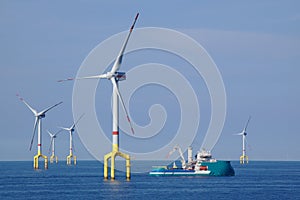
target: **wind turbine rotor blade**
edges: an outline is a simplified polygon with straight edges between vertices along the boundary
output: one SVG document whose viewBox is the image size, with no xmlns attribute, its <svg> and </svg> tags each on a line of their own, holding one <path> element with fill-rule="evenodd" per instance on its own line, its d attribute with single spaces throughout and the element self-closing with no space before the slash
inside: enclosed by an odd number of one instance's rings
<svg viewBox="0 0 300 200">
<path fill-rule="evenodd" d="M 62 79 L 57 81 L 58 82 L 63 82 L 76 80 L 89 79 L 96 79 L 107 78 L 107 74 L 100 74 L 102 75 L 89 76 L 85 77 L 73 78 Z"/>
<path fill-rule="evenodd" d="M 75 80 L 90 79 L 96 79 L 107 78 L 107 74 L 103 74 L 99 75 L 91 76 L 84 77 L 80 77 L 75 79 Z"/>
<path fill-rule="evenodd" d="M 70 131 L 72 129 L 63 127 L 57 127 L 63 130 Z"/>
<path fill-rule="evenodd" d="M 64 82 L 68 81 L 72 81 L 76 78 L 69 78 L 65 79 L 57 80 L 57 82 Z"/>
<path fill-rule="evenodd" d="M 243 135 L 243 131 L 242 133 L 233 134 L 233 135 L 237 135 L 238 136 Z"/>
<path fill-rule="evenodd" d="M 71 127 L 71 129 L 74 129 L 76 124 L 78 124 L 78 123 L 84 115 L 83 113 L 78 119 Z"/>
<path fill-rule="evenodd" d="M 55 136 L 48 130 L 47 131 L 48 133 L 51 138 Z"/>
<path fill-rule="evenodd" d="M 134 130 L 130 119 L 126 108 L 125 105 L 125 104 L 121 95 L 118 89 L 116 81 L 114 77 L 112 78 L 111 79 L 112 83 L 114 88 L 116 89 L 118 96 L 121 102 L 121 104 L 125 112 L 127 119 L 128 122 L 130 126 L 132 134 L 134 134 Z"/>
<path fill-rule="evenodd" d="M 34 125 L 32 138 L 31 141 L 29 150 L 31 151 L 32 147 L 35 134 L 38 121 L 39 120 L 38 117 L 35 117 L 35 121 Z"/>
<path fill-rule="evenodd" d="M 16 94 L 17 97 L 31 110 L 34 115 L 37 115 L 37 111 L 34 109 L 21 97 L 20 96 L 19 94 Z"/>
<path fill-rule="evenodd" d="M 60 102 L 56 104 L 47 108 L 44 110 L 38 113 L 38 115 L 40 115 L 44 114 L 53 108 L 63 103 L 64 102 Z"/>
<path fill-rule="evenodd" d="M 53 136 L 55 136 L 59 134 L 59 133 L 63 131 L 63 129 L 60 129 L 60 130 L 56 132 Z"/>
<path fill-rule="evenodd" d="M 131 34 L 134 28 L 134 27 L 139 15 L 139 14 L 138 12 L 131 27 L 124 43 L 120 51 L 116 60 L 115 61 L 111 71 L 110 70 L 111 74 L 115 74 L 118 70 L 122 62 L 123 55 L 128 42 Z"/>
<path fill-rule="evenodd" d="M 246 131 L 248 125 L 251 118 L 251 116 L 249 116 L 249 117 L 244 130 Z"/>
<path fill-rule="evenodd" d="M 49 149 L 49 155 L 51 153 L 51 149 L 54 138 L 55 137 L 51 137 L 51 139 Z"/>
</svg>

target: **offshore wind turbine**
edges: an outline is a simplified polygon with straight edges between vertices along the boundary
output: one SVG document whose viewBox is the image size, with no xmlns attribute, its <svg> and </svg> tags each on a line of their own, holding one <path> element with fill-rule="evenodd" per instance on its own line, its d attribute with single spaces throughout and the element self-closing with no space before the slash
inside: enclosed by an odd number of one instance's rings
<svg viewBox="0 0 300 200">
<path fill-rule="evenodd" d="M 68 128 L 64 127 L 59 127 L 63 130 L 65 130 L 69 132 L 69 155 L 67 157 L 67 165 L 71 165 L 72 163 L 72 159 L 73 157 L 74 165 L 78 164 L 77 163 L 77 158 L 74 154 L 73 156 L 73 146 L 74 148 L 73 139 L 73 133 L 75 130 L 75 126 L 83 116 L 84 114 L 80 116 L 80 117 L 72 126 Z"/>
<path fill-rule="evenodd" d="M 41 140 L 42 134 L 41 135 L 42 129 L 42 118 L 45 118 L 45 114 L 50 110 L 55 107 L 59 105 L 64 102 L 60 102 L 43 110 L 39 112 L 31 107 L 24 99 L 17 94 L 17 96 L 31 111 L 34 114 L 35 118 L 34 126 L 33 130 L 33 134 L 30 145 L 30 151 L 32 148 L 32 146 L 36 131 L 37 128 L 38 130 L 37 129 L 38 134 L 37 143 L 38 151 L 36 155 L 34 157 L 34 169 L 38 169 L 38 164 L 40 156 L 41 157 L 44 159 L 45 163 L 45 169 L 49 168 L 48 167 L 48 160 L 47 156 L 43 155 L 42 152 L 41 145 L 42 147 L 42 138 Z"/>
<path fill-rule="evenodd" d="M 56 163 L 58 163 L 58 158 L 55 154 L 55 138 L 58 136 L 56 135 L 62 131 L 62 130 L 59 131 L 54 134 L 52 134 L 48 129 L 47 131 L 51 139 L 49 148 L 49 152 L 51 151 L 50 163 L 53 163 L 55 158 Z"/>
<path fill-rule="evenodd" d="M 111 174 L 110 172 L 111 179 L 115 179 L 115 157 L 120 156 L 126 160 L 126 175 L 127 179 L 130 179 L 130 155 L 126 154 L 119 151 L 119 99 L 124 110 L 132 132 L 134 135 L 134 131 L 127 111 L 123 100 L 118 88 L 118 82 L 126 79 L 125 72 L 120 72 L 118 71 L 122 62 L 124 52 L 134 27 L 140 13 L 137 13 L 135 17 L 134 21 L 130 29 L 121 49 L 113 65 L 112 69 L 108 72 L 103 74 L 78 78 L 75 79 L 107 79 L 111 81 L 113 87 L 112 98 L 112 116 L 113 120 L 112 127 L 112 151 L 104 156 L 104 178 L 107 179 L 108 177 L 108 160 L 111 159 Z M 73 80 L 75 80 L 71 78 L 63 80 L 59 80 L 58 82 Z"/>
<path fill-rule="evenodd" d="M 240 163 L 243 164 L 248 163 L 248 156 L 246 154 L 246 137 L 247 133 L 246 131 L 251 118 L 251 116 L 249 116 L 248 120 L 244 128 L 241 133 L 235 134 L 237 135 L 241 135 L 242 137 L 242 155 L 240 157 Z"/>
</svg>

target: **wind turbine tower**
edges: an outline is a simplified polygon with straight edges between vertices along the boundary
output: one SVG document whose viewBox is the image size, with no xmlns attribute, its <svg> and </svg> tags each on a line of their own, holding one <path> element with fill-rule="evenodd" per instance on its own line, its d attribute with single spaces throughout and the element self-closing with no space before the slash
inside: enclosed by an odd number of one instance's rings
<svg viewBox="0 0 300 200">
<path fill-rule="evenodd" d="M 250 115 L 248 119 L 248 120 L 242 132 L 236 135 L 241 135 L 242 137 L 242 155 L 240 157 L 240 163 L 243 164 L 248 163 L 248 156 L 246 154 L 246 138 L 247 132 L 246 132 L 248 124 L 249 124 L 251 117 Z"/>
<path fill-rule="evenodd" d="M 130 155 L 126 154 L 119 151 L 119 100 L 124 110 L 132 132 L 134 135 L 134 131 L 127 111 L 123 100 L 118 88 L 118 82 L 126 79 L 125 72 L 120 72 L 118 71 L 122 62 L 124 52 L 139 15 L 139 13 L 137 13 L 133 23 L 131 27 L 123 45 L 114 63 L 112 68 L 109 72 L 99 75 L 76 78 L 76 80 L 87 79 L 107 79 L 111 81 L 113 87 L 112 98 L 112 119 L 113 117 L 112 124 L 112 151 L 104 156 L 104 178 L 107 179 L 108 177 L 108 160 L 111 159 L 111 169 L 110 173 L 111 179 L 115 179 L 115 160 L 116 156 L 120 156 L 126 160 L 126 178 L 130 180 Z M 74 79 L 69 78 L 64 80 L 59 80 L 58 82 L 74 80 Z"/>
<path fill-rule="evenodd" d="M 59 133 L 63 130 L 58 131 L 57 133 L 53 134 L 49 131 L 47 130 L 48 133 L 51 139 L 50 143 L 49 152 L 51 151 L 52 155 L 51 153 L 50 159 L 50 163 L 53 163 L 55 159 L 56 164 L 57 162 L 58 164 L 58 158 L 55 154 L 55 139 L 58 133 Z"/>
<path fill-rule="evenodd" d="M 69 132 L 69 155 L 67 157 L 67 165 L 71 165 L 72 163 L 72 157 L 73 159 L 74 165 L 78 164 L 77 163 L 77 158 L 74 154 L 73 156 L 73 149 L 74 151 L 73 146 L 74 148 L 73 139 L 73 133 L 75 130 L 75 126 L 83 116 L 82 114 L 81 117 L 70 127 L 69 128 L 61 127 L 60 128 Z"/>
<path fill-rule="evenodd" d="M 48 157 L 42 154 L 42 147 L 41 149 L 42 143 L 42 134 L 41 136 L 42 128 L 42 118 L 45 118 L 45 115 L 48 111 L 62 103 L 63 102 L 60 102 L 43 110 L 40 112 L 38 112 L 34 109 L 21 97 L 17 94 L 17 97 L 31 110 L 35 117 L 34 127 L 33 130 L 33 134 L 30 145 L 30 151 L 32 148 L 32 146 L 34 138 L 36 131 L 37 128 L 38 130 L 38 139 L 37 144 L 38 150 L 37 154 L 34 157 L 34 169 L 38 169 L 39 158 L 41 157 L 44 159 L 45 165 L 44 163 L 45 169 L 48 169 Z"/>
<path fill-rule="evenodd" d="M 139 15 L 138 12 L 131 27 L 127 37 L 119 54 L 113 66 L 111 71 L 106 74 L 103 74 L 104 78 L 110 79 L 112 83 L 113 87 L 112 102 L 112 113 L 113 117 L 112 132 L 112 151 L 104 156 L 104 178 L 107 179 L 108 177 L 108 160 L 111 159 L 111 174 L 110 172 L 111 179 L 115 179 L 115 157 L 120 156 L 126 160 L 126 178 L 130 180 L 130 155 L 126 154 L 119 151 L 119 98 L 121 102 L 124 110 L 127 116 L 127 119 L 130 125 L 132 133 L 134 134 L 130 119 L 123 100 L 118 88 L 118 82 L 126 79 L 126 76 L 124 72 L 117 72 L 120 67 L 125 49 L 129 39 Z"/>
</svg>

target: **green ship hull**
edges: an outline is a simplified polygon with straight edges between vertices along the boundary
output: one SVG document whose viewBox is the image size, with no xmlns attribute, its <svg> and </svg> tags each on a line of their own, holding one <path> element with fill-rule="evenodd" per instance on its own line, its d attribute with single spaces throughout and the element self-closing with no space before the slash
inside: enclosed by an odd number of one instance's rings
<svg viewBox="0 0 300 200">
<path fill-rule="evenodd" d="M 149 175 L 154 176 L 234 176 L 235 174 L 233 167 L 231 165 L 230 161 L 223 161 L 205 162 L 206 161 L 199 163 L 199 167 L 195 169 L 187 169 L 177 168 L 161 167 L 157 167 L 153 169 L 149 172 Z"/>
</svg>

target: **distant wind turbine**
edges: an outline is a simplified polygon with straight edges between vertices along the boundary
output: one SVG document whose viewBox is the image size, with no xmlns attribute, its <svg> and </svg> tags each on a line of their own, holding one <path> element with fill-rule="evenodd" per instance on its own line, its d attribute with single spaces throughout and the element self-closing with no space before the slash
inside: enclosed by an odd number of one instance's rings
<svg viewBox="0 0 300 200">
<path fill-rule="evenodd" d="M 240 157 L 240 163 L 243 164 L 248 163 L 248 156 L 246 154 L 246 144 L 245 146 L 246 141 L 246 137 L 247 133 L 246 131 L 251 118 L 251 116 L 249 116 L 248 120 L 243 130 L 241 130 L 243 131 L 235 135 L 241 135 L 242 137 L 242 155 Z"/>
<path fill-rule="evenodd" d="M 49 148 L 49 152 L 51 151 L 50 163 L 53 163 L 55 158 L 55 162 L 58 163 L 58 158 L 55 154 L 55 139 L 58 134 L 59 133 L 63 130 L 60 130 L 54 134 L 52 134 L 48 129 L 47 131 L 51 139 Z"/>
<path fill-rule="evenodd" d="M 72 159 L 73 157 L 74 165 L 76 165 L 77 161 L 77 157 L 74 155 L 73 154 L 74 147 L 73 138 L 73 133 L 75 130 L 75 126 L 83 116 L 84 114 L 80 116 L 80 117 L 72 126 L 68 128 L 64 127 L 59 127 L 63 130 L 65 130 L 69 132 L 69 137 L 70 141 L 69 146 L 69 155 L 67 157 L 67 165 L 71 165 L 72 163 Z"/>
<path fill-rule="evenodd" d="M 33 135 L 30 144 L 30 151 L 32 148 L 32 146 L 36 131 L 36 127 L 38 130 L 38 144 L 37 142 L 38 151 L 37 155 L 34 156 L 34 169 L 38 169 L 38 162 L 40 157 L 44 158 L 45 162 L 45 169 L 49 168 L 48 167 L 48 160 L 47 156 L 43 155 L 42 152 L 41 145 L 42 147 L 41 139 L 42 135 L 41 134 L 42 130 L 41 126 L 42 122 L 42 118 L 45 118 L 45 114 L 50 110 L 55 107 L 61 104 L 63 102 L 60 102 L 43 110 L 39 112 L 38 112 L 34 109 L 21 97 L 17 94 L 17 96 L 31 111 L 34 114 L 35 118 L 34 126 L 33 131 Z"/>
</svg>

